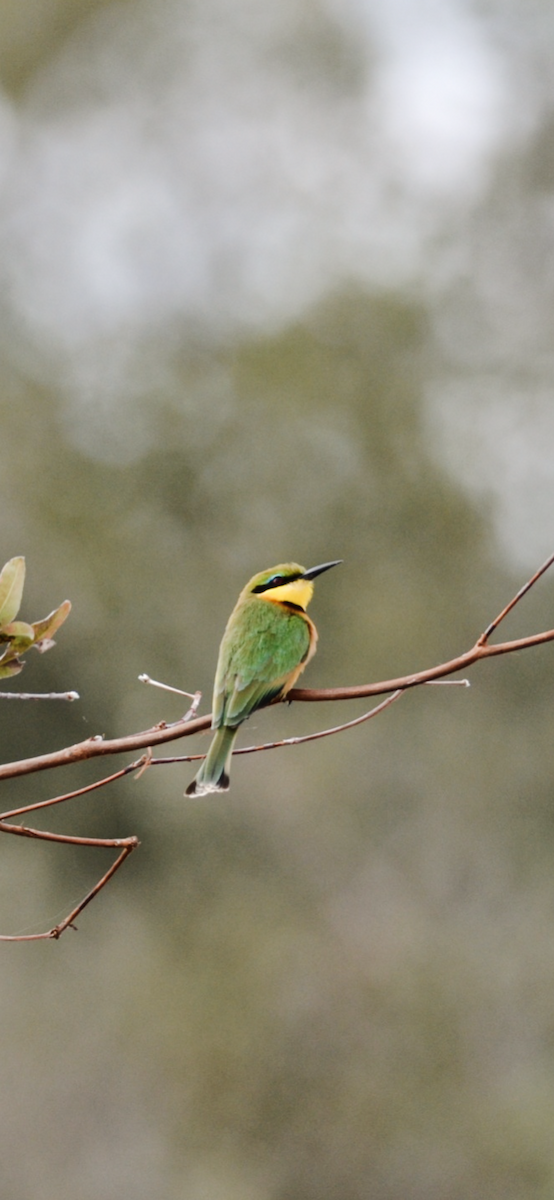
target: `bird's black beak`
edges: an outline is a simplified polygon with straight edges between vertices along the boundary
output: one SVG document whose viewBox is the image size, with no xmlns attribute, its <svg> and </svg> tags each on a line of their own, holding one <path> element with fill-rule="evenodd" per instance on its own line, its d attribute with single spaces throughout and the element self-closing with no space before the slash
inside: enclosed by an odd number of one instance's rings
<svg viewBox="0 0 554 1200">
<path fill-rule="evenodd" d="M 304 572 L 302 576 L 303 579 L 312 579 L 331 568 L 342 563 L 343 560 L 334 560 L 311 568 Z"/>
</svg>

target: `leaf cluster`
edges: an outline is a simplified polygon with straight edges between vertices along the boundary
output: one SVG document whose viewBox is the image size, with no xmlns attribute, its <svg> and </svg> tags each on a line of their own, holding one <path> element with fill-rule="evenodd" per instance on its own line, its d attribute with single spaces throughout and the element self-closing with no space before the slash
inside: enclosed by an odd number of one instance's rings
<svg viewBox="0 0 554 1200">
<path fill-rule="evenodd" d="M 30 623 L 16 619 L 20 608 L 25 578 L 25 557 L 17 556 L 7 562 L 0 573 L 0 678 L 10 677 L 19 674 L 25 664 L 21 657 L 29 648 L 33 647 L 43 653 L 54 645 L 53 636 L 68 616 L 71 608 L 70 600 L 66 600 L 44 619 Z"/>
</svg>

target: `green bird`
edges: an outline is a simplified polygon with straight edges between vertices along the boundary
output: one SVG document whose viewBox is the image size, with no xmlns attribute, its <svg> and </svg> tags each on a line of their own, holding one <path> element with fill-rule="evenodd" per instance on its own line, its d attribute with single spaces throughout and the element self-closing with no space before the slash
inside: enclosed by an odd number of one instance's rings
<svg viewBox="0 0 554 1200">
<path fill-rule="evenodd" d="M 343 561 L 335 560 L 306 570 L 296 563 L 281 564 L 255 575 L 245 586 L 228 621 L 220 647 L 213 694 L 212 728 L 215 732 L 210 748 L 186 794 L 199 795 L 228 790 L 230 763 L 238 728 L 256 709 L 286 695 L 316 651 L 317 630 L 305 611 L 313 593 L 313 578 Z"/>
</svg>

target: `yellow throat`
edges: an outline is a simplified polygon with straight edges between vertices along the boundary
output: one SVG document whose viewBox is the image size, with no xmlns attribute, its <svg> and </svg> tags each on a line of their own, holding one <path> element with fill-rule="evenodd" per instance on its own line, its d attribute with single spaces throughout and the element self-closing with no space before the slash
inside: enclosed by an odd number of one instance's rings
<svg viewBox="0 0 554 1200">
<path fill-rule="evenodd" d="M 313 583 L 309 580 L 300 578 L 270 589 L 266 592 L 261 593 L 260 598 L 269 601 L 291 603 L 305 610 L 313 595 Z"/>
</svg>

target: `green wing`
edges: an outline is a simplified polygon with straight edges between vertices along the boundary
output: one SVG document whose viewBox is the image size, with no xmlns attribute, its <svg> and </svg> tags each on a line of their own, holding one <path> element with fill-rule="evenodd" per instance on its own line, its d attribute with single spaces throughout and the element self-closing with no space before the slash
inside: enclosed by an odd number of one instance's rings
<svg viewBox="0 0 554 1200">
<path fill-rule="evenodd" d="M 231 615 L 221 645 L 214 689 L 213 712 L 213 726 L 238 725 L 259 707 L 280 694 L 290 675 L 307 657 L 310 645 L 310 627 L 304 617 L 265 600 L 253 597 L 246 601 Z"/>
</svg>

